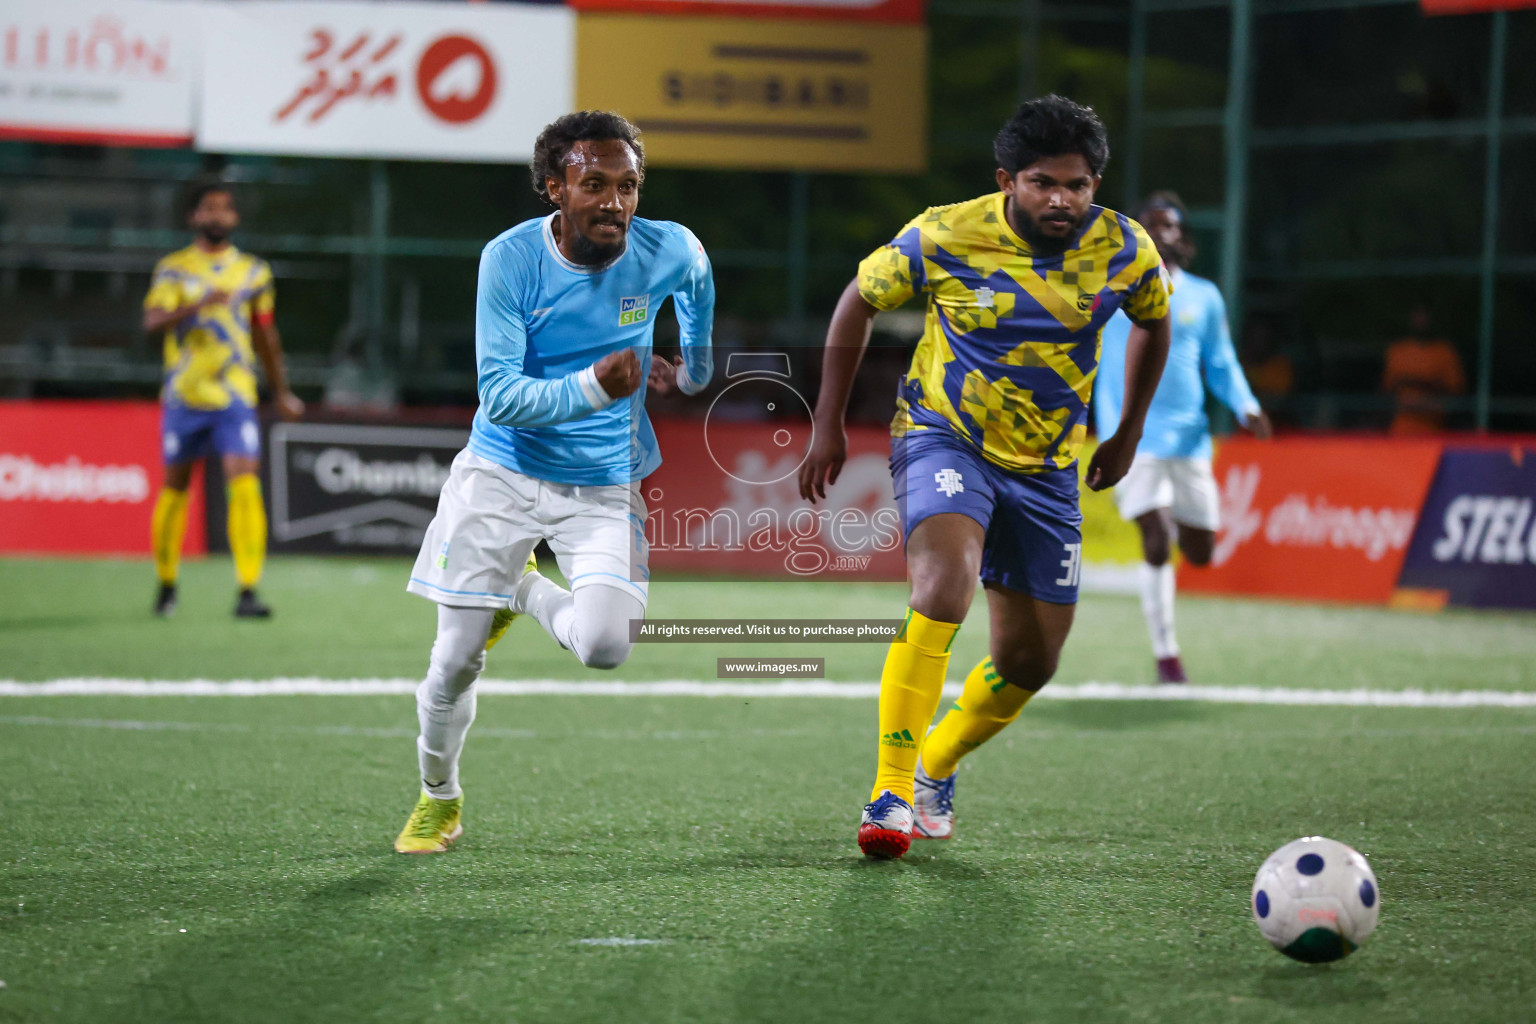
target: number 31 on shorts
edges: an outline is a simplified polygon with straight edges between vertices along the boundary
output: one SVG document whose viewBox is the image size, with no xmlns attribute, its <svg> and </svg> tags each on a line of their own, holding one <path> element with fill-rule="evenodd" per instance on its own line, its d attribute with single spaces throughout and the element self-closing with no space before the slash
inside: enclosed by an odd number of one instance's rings
<svg viewBox="0 0 1536 1024">
<path fill-rule="evenodd" d="M 1079 586 L 1081 571 L 1081 543 L 1063 544 L 1064 551 L 1067 557 L 1059 563 L 1065 571 L 1064 576 L 1053 581 L 1059 586 L 1074 587 Z"/>
</svg>

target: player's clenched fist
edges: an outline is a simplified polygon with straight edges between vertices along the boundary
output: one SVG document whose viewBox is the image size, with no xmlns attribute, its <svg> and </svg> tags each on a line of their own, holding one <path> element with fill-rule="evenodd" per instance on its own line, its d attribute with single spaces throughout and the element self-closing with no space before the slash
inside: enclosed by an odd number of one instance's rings
<svg viewBox="0 0 1536 1024">
<path fill-rule="evenodd" d="M 643 381 L 640 362 L 635 352 L 631 349 L 623 349 L 603 357 L 594 364 L 594 371 L 599 384 L 612 399 L 619 399 L 627 397 L 635 392 Z"/>
</svg>

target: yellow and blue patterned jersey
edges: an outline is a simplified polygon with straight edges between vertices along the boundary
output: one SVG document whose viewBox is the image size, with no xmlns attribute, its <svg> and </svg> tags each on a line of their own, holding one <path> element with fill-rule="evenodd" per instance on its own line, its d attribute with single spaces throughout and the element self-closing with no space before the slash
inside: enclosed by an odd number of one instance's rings
<svg viewBox="0 0 1536 1024">
<path fill-rule="evenodd" d="M 147 311 L 173 311 L 194 303 L 210 292 L 223 291 L 230 296 L 228 303 L 211 305 L 165 330 L 163 345 L 165 376 L 161 400 L 200 410 L 221 410 L 236 404 L 254 408 L 258 400 L 251 334 L 253 324 L 271 324 L 274 310 L 274 286 L 270 268 L 264 260 L 230 246 L 212 254 L 192 245 L 163 257 L 156 266 L 144 306 Z"/>
<path fill-rule="evenodd" d="M 1148 322 L 1167 316 L 1171 284 L 1156 249 L 1143 228 L 1129 217 L 1093 205 L 1077 238 L 1063 254 L 1036 256 L 1007 222 L 1003 192 L 929 210 L 908 223 L 894 239 L 860 263 L 858 281 L 861 296 L 879 310 L 895 309 L 921 290 L 929 294 L 925 328 L 903 386 L 891 432 L 897 437 L 914 430 L 949 429 L 978 447 L 988 460 L 1015 473 L 1043 472 L 1072 466 L 1086 434 L 1086 420 L 1104 324 L 1121 308 L 1135 321 Z"/>
</svg>

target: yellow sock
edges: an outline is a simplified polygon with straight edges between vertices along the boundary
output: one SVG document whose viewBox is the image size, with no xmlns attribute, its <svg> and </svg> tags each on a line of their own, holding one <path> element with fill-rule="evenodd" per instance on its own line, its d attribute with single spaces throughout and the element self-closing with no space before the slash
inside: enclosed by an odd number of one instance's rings
<svg viewBox="0 0 1536 1024">
<path fill-rule="evenodd" d="M 232 479 L 227 488 L 228 512 L 228 534 L 238 583 L 241 588 L 253 588 L 260 579 L 266 551 L 267 522 L 263 505 L 259 478 L 253 474 L 243 474 Z"/>
<path fill-rule="evenodd" d="M 933 730 L 922 749 L 923 766 L 928 775 L 935 779 L 945 778 L 954 772 L 961 758 L 983 744 L 1016 719 L 1035 693 L 1007 683 L 997 673 L 989 656 L 978 663 L 967 676 L 961 698 Z"/>
<path fill-rule="evenodd" d="M 152 546 L 157 577 L 162 584 L 174 584 L 178 578 L 179 564 L 187 522 L 188 502 L 188 492 L 167 487 L 161 490 L 152 514 Z"/>
<path fill-rule="evenodd" d="M 909 608 L 902 630 L 891 644 L 882 673 L 879 707 L 880 740 L 878 769 L 871 800 L 887 789 L 910 803 L 913 798 L 913 778 L 924 735 L 940 702 L 951 645 L 960 624 L 934 621 Z"/>
</svg>

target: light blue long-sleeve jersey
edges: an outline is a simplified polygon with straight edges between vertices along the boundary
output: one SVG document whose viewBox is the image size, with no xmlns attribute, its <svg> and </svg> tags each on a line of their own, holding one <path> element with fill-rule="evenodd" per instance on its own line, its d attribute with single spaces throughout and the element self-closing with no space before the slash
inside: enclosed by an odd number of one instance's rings
<svg viewBox="0 0 1536 1024">
<path fill-rule="evenodd" d="M 1166 365 L 1149 410 L 1138 454 L 1160 458 L 1211 457 L 1212 447 L 1209 422 L 1204 408 L 1206 386 L 1241 419 L 1260 410 L 1238 362 L 1229 331 L 1224 302 L 1215 282 L 1179 271 L 1170 305 L 1171 343 Z M 1123 314 L 1118 314 L 1105 325 L 1093 401 L 1096 431 L 1101 439 L 1110 437 L 1119 426 L 1125 391 L 1125 351 L 1131 323 Z"/>
<path fill-rule="evenodd" d="M 680 390 L 693 395 L 707 386 L 713 370 L 711 342 L 714 290 L 710 264 L 701 244 L 689 230 L 673 222 L 631 219 L 625 253 L 598 269 L 572 263 L 560 253 L 552 231 L 554 214 L 515 226 L 487 244 L 481 255 L 476 312 L 476 349 L 479 403 L 468 447 L 474 453 L 524 475 L 570 485 L 626 483 L 649 475 L 662 463 L 657 441 L 644 408 L 645 383 L 629 398 L 613 401 L 598 383 L 592 365 L 603 356 L 627 347 L 635 350 L 644 372 L 649 371 L 655 315 L 670 294 L 680 326 L 684 363 L 676 375 Z"/>
</svg>

